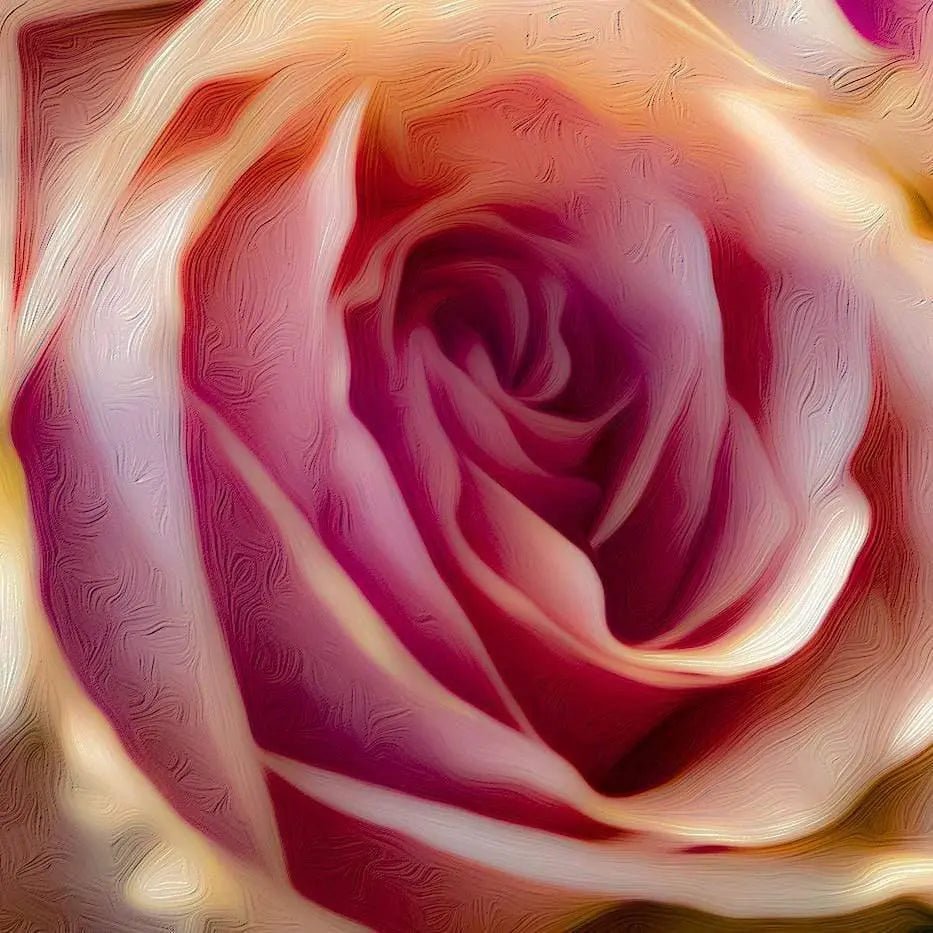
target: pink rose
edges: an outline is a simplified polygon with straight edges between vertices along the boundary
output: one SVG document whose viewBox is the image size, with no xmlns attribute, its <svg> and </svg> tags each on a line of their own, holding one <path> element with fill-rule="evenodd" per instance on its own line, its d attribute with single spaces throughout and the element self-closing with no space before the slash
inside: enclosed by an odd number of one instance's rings
<svg viewBox="0 0 933 933">
<path fill-rule="evenodd" d="M 23 113 L 4 149 L 3 308 L 9 435 L 4 452 L 6 669 L 0 714 L 6 752 L 5 910 L 44 929 L 363 929 L 395 931 L 623 929 L 655 917 L 665 930 L 770 920 L 807 931 L 831 917 L 877 929 L 918 929 L 933 897 L 933 625 L 933 391 L 929 217 L 931 149 L 921 130 L 932 88 L 920 14 L 877 19 L 909 25 L 910 42 L 864 25 L 851 5 L 776 3 L 769 18 L 751 4 L 490 4 L 372 6 L 206 1 L 147 8 L 128 3 L 22 4 L 2 26 L 7 114 Z"/>
</svg>

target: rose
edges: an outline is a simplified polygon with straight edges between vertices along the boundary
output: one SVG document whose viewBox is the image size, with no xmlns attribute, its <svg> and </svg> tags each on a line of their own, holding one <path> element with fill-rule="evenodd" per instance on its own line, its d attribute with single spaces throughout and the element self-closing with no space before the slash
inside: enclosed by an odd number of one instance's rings
<svg viewBox="0 0 933 933">
<path fill-rule="evenodd" d="M 908 104 L 930 86 L 920 65 L 863 44 L 829 4 L 762 25 L 735 12 L 585 4 L 556 12 L 534 6 L 319 12 L 305 4 L 100 10 L 59 22 L 44 8 L 17 10 L 3 29 L 21 76 L 22 136 L 20 232 L 6 227 L 10 448 L 7 454 L 6 614 L 12 631 L 5 703 L 11 911 L 44 925 L 137 928 L 234 916 L 258 928 L 494 929 L 566 929 L 613 905 L 645 900 L 742 918 L 816 919 L 929 895 L 929 676 L 928 400 L 923 151 Z M 904 915 L 874 912 L 858 921 L 890 926 Z"/>
<path fill-rule="evenodd" d="M 33 529 L 26 525 L 15 460 L 9 461 L 8 616 L 15 621 L 8 704 L 14 909 L 45 924 L 140 925 L 233 912 L 257 926 L 338 924 L 291 893 L 381 929 L 563 928 L 608 904 L 643 898 L 743 917 L 832 915 L 925 891 L 929 827 L 923 820 L 929 714 L 924 463 L 930 448 L 925 415 L 923 253 L 892 179 L 917 177 L 922 161 L 908 124 L 890 143 L 876 127 L 921 80 L 908 65 L 870 81 L 882 55 L 860 46 L 829 8 L 810 11 L 822 27 L 798 54 L 794 22 L 764 32 L 726 20 L 737 47 L 704 21 L 649 8 L 443 15 L 404 10 L 366 28 L 347 12 L 325 26 L 306 9 L 201 9 L 29 24 L 46 11 L 22 11 L 7 30 L 23 69 L 22 208 L 10 306 L 12 435 L 28 481 Z M 881 777 L 900 791 L 890 819 L 876 820 L 876 803 L 839 822 Z M 393 54 L 400 40 L 431 50 L 436 68 Z M 82 891 L 73 902 L 37 898 L 49 888 Z"/>
</svg>

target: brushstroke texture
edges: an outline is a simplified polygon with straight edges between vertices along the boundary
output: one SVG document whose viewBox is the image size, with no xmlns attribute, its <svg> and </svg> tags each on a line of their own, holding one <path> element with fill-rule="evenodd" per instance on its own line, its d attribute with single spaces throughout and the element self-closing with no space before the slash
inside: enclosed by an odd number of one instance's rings
<svg viewBox="0 0 933 933">
<path fill-rule="evenodd" d="M 34 0 L 0 10 L 0 277 L 2 359 L 0 769 L 0 920 L 4 929 L 502 931 L 653 929 L 919 930 L 933 923 L 933 369 L 933 287 L 930 216 L 933 101 L 926 4 L 772 0 L 598 3 L 314 4 L 301 0 L 152 3 Z"/>
</svg>

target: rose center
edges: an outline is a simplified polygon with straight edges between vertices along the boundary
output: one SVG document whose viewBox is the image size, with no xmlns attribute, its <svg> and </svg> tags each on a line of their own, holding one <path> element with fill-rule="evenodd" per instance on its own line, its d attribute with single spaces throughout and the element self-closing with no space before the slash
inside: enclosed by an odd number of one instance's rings
<svg viewBox="0 0 933 933">
<path fill-rule="evenodd" d="M 593 536 L 613 483 L 643 419 L 639 359 L 620 319 L 585 282 L 574 264 L 566 261 L 575 244 L 558 236 L 540 236 L 491 211 L 480 221 L 457 224 L 431 234 L 407 249 L 395 289 L 386 289 L 374 305 L 347 311 L 353 409 L 382 444 L 408 501 L 440 496 L 446 483 L 460 496 L 456 521 L 478 555 L 488 554 L 491 525 L 480 514 L 490 497 L 466 495 L 463 476 L 475 477 L 520 522 L 539 520 L 583 553 L 603 579 L 610 625 L 622 639 L 638 641 L 638 631 L 628 628 L 629 609 L 618 601 L 622 593 L 611 542 L 607 554 Z M 429 539 L 436 521 L 433 506 L 422 529 Z"/>
</svg>

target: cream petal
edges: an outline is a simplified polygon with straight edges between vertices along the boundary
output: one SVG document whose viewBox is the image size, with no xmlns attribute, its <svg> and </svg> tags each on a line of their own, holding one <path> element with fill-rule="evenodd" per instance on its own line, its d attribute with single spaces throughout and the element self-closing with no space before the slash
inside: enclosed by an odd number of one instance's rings
<svg viewBox="0 0 933 933">
<path fill-rule="evenodd" d="M 567 892 L 565 901 L 555 900 L 558 911 L 589 896 L 594 904 L 603 898 L 659 900 L 739 917 L 770 917 L 817 916 L 851 911 L 907 894 L 930 896 L 933 877 L 933 856 L 928 845 L 891 847 L 883 855 L 855 847 L 807 857 L 791 852 L 762 853 L 753 859 L 730 853 L 700 856 L 656 848 L 629 841 L 583 842 L 500 822 L 441 805 L 425 803 L 271 755 L 266 760 L 273 771 L 311 797 L 345 814 L 412 837 L 439 852 L 479 865 L 510 880 L 509 896 L 520 899 L 542 886 Z"/>
</svg>

